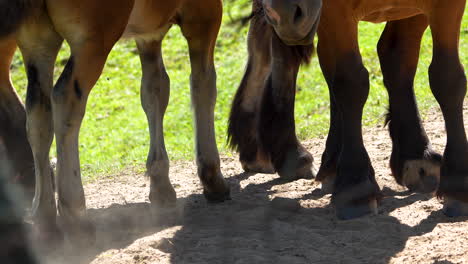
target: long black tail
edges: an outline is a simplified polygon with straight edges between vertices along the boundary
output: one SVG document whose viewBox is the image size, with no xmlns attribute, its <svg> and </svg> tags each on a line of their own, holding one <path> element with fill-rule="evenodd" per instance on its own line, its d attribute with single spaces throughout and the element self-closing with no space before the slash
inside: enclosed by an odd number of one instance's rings
<svg viewBox="0 0 468 264">
<path fill-rule="evenodd" d="M 0 38 L 8 35 L 16 31 L 22 22 L 31 14 L 35 7 L 39 6 L 42 2 L 42 0 L 0 0 Z"/>
</svg>

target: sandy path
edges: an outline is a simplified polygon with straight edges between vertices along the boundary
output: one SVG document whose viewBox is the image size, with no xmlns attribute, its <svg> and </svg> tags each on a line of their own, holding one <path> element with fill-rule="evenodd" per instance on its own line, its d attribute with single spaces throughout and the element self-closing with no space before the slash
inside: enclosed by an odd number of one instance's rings
<svg viewBox="0 0 468 264">
<path fill-rule="evenodd" d="M 148 188 L 147 181 L 141 173 L 127 172 L 85 186 L 90 215 L 98 228 L 98 243 L 91 249 L 67 251 L 67 259 L 50 257 L 50 263 L 91 263 L 95 264 L 140 263 L 292 263 L 468 263 L 468 218 L 447 219 L 440 211 L 441 205 L 435 198 L 409 193 L 394 183 L 387 164 L 391 146 L 386 129 L 381 126 L 365 130 L 365 142 L 373 162 L 378 181 L 386 196 L 379 209 L 380 214 L 349 221 L 338 221 L 329 205 L 330 196 L 322 194 L 318 184 L 311 180 L 301 180 L 289 183 L 281 182 L 276 175 L 247 175 L 243 174 L 236 157 L 222 157 L 222 170 L 232 187 L 232 201 L 217 205 L 207 204 L 203 198 L 193 162 L 180 162 L 171 166 L 171 178 L 179 197 L 177 209 L 169 211 L 151 209 L 147 198 Z M 445 143 L 444 124 L 439 114 L 434 110 L 426 119 L 425 126 L 436 150 L 442 151 Z M 318 161 L 323 150 L 325 138 L 305 142 Z M 465 107 L 465 119 L 468 120 L 468 111 Z"/>
</svg>

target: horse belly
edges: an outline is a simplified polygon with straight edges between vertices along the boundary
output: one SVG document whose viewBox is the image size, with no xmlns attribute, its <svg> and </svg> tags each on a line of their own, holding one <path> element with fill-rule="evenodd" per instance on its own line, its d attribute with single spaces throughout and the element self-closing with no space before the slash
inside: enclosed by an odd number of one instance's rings
<svg viewBox="0 0 468 264">
<path fill-rule="evenodd" d="M 405 19 L 406 18 L 412 17 L 423 13 L 421 9 L 413 8 L 390 8 L 392 9 L 382 10 L 377 11 L 369 14 L 362 18 L 361 20 L 364 21 L 376 23 L 380 23 L 389 21 Z"/>
<path fill-rule="evenodd" d="M 145 38 L 160 39 L 167 31 L 167 30 L 171 25 L 176 23 L 176 16 L 184 0 L 173 0 L 169 1 L 165 0 L 136 0 L 125 31 L 122 37 L 125 38 Z"/>
</svg>

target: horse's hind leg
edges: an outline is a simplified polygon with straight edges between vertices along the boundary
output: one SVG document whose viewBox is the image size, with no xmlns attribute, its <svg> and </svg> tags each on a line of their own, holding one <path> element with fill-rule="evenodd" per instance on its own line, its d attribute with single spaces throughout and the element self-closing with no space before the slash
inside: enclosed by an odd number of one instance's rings
<svg viewBox="0 0 468 264">
<path fill-rule="evenodd" d="M 216 85 L 216 74 L 213 60 L 215 43 L 220 26 L 221 16 L 221 3 L 217 1 L 212 2 L 216 2 L 216 6 L 207 9 L 207 14 L 187 14 L 192 10 L 201 10 L 197 7 L 186 6 L 187 18 L 182 20 L 181 28 L 184 35 L 188 41 L 191 65 L 192 70 L 190 79 L 191 81 L 191 94 L 194 111 L 196 135 L 196 150 L 198 170 L 198 174 L 203 184 L 205 197 L 210 201 L 218 202 L 230 199 L 230 189 L 227 183 L 223 177 L 220 170 L 220 160 L 216 143 L 214 123 L 214 113 L 217 94 Z"/>
<path fill-rule="evenodd" d="M 229 119 L 228 133 L 231 146 L 239 152 L 241 162 L 243 169 L 247 172 L 273 173 L 276 171 L 271 163 L 271 157 L 261 149 L 257 137 L 257 121 L 259 108 L 265 82 L 269 71 L 271 55 L 270 52 L 270 42 L 272 31 L 264 19 L 260 19 L 256 17 L 252 19 L 248 36 L 248 61 L 246 71 L 233 101 Z"/>
<path fill-rule="evenodd" d="M 16 177 L 10 179 L 17 183 L 21 184 L 25 192 L 28 203 L 32 201 L 34 194 L 34 185 L 35 181 L 33 157 L 26 133 L 26 113 L 24 107 L 15 91 L 10 79 L 10 66 L 16 47 L 15 35 L 6 38 L 0 39 L 0 132 L 0 138 L 2 139 L 9 161 L 12 165 L 14 175 L 8 175 Z"/>
<path fill-rule="evenodd" d="M 176 194 L 169 180 L 169 161 L 164 142 L 163 127 L 163 119 L 168 103 L 170 91 L 170 81 L 165 69 L 161 52 L 161 40 L 149 41 L 141 40 L 137 40 L 137 45 L 139 50 L 143 73 L 141 88 L 141 102 L 147 116 L 150 134 L 150 148 L 147 160 L 147 172 L 151 181 L 149 198 L 151 202 L 164 207 L 175 205 L 176 199 Z"/>
<path fill-rule="evenodd" d="M 49 159 L 49 154 L 50 148 L 53 138 L 53 132 L 52 109 L 50 95 L 53 84 L 53 73 L 55 60 L 63 40 L 53 29 L 48 16 L 41 16 L 32 23 L 27 23 L 21 29 L 18 35 L 18 44 L 23 55 L 28 81 L 26 101 L 27 121 L 27 132 L 34 159 L 36 179 L 36 190 L 33 205 L 32 212 L 35 224 L 39 232 L 40 238 L 48 240 L 60 239 L 56 223 L 56 203 L 53 185 L 53 179 Z"/>
<path fill-rule="evenodd" d="M 413 84 L 419 57 L 421 38 L 428 25 L 427 17 L 423 14 L 415 17 L 397 21 L 388 22 L 378 44 L 378 52 L 384 79 L 384 84 L 388 91 L 390 104 L 388 118 L 390 135 L 393 143 L 393 149 L 390 161 L 390 165 L 393 175 L 398 183 L 405 186 L 414 191 L 427 192 L 435 192 L 439 182 L 440 174 L 441 156 L 433 151 L 419 116 L 413 88 Z"/>
<path fill-rule="evenodd" d="M 433 39 L 433 59 L 429 69 L 429 77 L 431 89 L 441 108 L 444 117 L 447 134 L 447 142 L 442 162 L 440 183 L 438 195 L 444 198 L 444 213 L 449 216 L 468 215 L 468 145 L 463 118 L 463 103 L 467 88 L 466 87 L 467 82 L 463 67 L 460 62 L 458 47 L 460 27 L 465 5 L 465 0 L 457 1 L 435 1 L 429 18 Z"/>
</svg>

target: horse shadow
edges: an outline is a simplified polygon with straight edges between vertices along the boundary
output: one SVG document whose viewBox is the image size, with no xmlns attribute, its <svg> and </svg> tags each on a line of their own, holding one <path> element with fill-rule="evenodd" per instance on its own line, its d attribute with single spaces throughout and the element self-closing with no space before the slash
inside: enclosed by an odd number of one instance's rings
<svg viewBox="0 0 468 264">
<path fill-rule="evenodd" d="M 170 255 L 170 263 L 344 263 L 389 263 L 390 259 L 403 250 L 409 238 L 422 235 L 432 231 L 437 224 L 450 221 L 439 212 L 435 212 L 416 226 L 408 226 L 389 214 L 395 210 L 429 198 L 423 195 L 398 192 L 388 189 L 383 190 L 384 198 L 378 214 L 348 221 L 337 220 L 330 205 L 319 207 L 315 203 L 329 197 L 317 188 L 298 198 L 272 197 L 278 194 L 275 187 L 285 184 L 280 178 L 243 186 L 243 181 L 256 175 L 243 173 L 227 178 L 232 188 L 232 200 L 218 204 L 208 204 L 202 194 L 194 194 L 178 199 L 176 209 L 167 210 L 157 209 L 146 203 L 114 204 L 107 208 L 89 209 L 88 214 L 96 226 L 97 234 L 96 244 L 88 248 L 79 249 L 65 246 L 44 257 L 46 263 L 57 263 L 82 264 L 91 262 L 110 249 L 125 249 L 137 240 L 177 226 L 180 230 L 160 239 L 168 243 L 153 242 L 150 246 Z M 445 260 L 433 263 L 450 263 Z"/>
<path fill-rule="evenodd" d="M 228 178 L 232 188 L 233 200 L 227 203 L 214 205 L 203 208 L 185 207 L 182 227 L 170 240 L 172 246 L 164 251 L 171 254 L 171 263 L 324 263 L 387 263 L 406 247 L 406 243 L 412 236 L 419 236 L 431 232 L 438 223 L 460 221 L 460 219 L 448 219 L 439 211 L 432 212 L 429 217 L 414 226 L 406 225 L 390 214 L 396 210 L 420 201 L 429 200 L 429 196 L 404 192 L 397 192 L 387 188 L 382 189 L 384 197 L 377 216 L 368 216 L 353 220 L 341 221 L 336 219 L 333 208 L 329 205 L 323 206 L 323 200 L 330 198 L 318 188 L 298 198 L 291 198 L 276 196 L 275 187 L 286 183 L 279 178 L 258 184 L 250 184 L 241 188 L 241 182 L 249 177 L 256 177 L 250 174 L 242 173 Z M 315 206 L 322 198 L 322 207 Z M 201 199 L 195 195 L 187 199 Z M 445 260 L 434 263 L 450 263 Z"/>
</svg>

